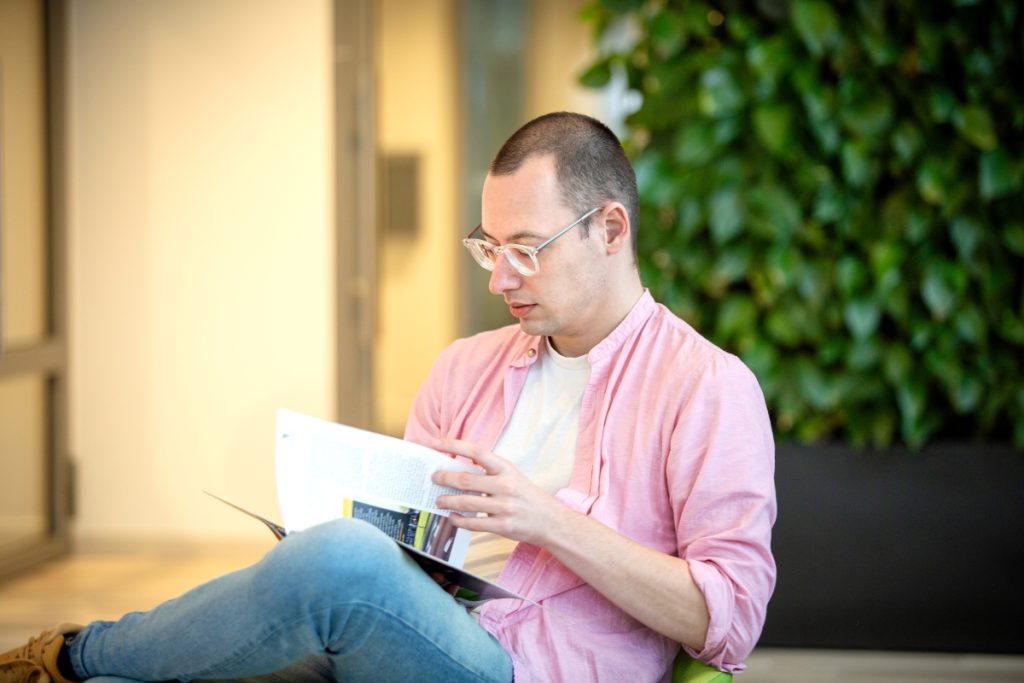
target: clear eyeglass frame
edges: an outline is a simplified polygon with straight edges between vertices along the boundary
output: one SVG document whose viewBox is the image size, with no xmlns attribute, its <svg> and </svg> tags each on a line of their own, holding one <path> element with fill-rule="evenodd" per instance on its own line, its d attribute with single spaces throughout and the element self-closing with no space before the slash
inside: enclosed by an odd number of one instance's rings
<svg viewBox="0 0 1024 683">
<path fill-rule="evenodd" d="M 558 231 L 554 235 L 535 247 L 511 243 L 504 245 L 496 245 L 486 240 L 472 237 L 482 229 L 482 224 L 478 225 L 463 239 L 462 243 L 480 266 L 489 271 L 493 271 L 499 256 L 504 255 L 508 263 L 521 275 L 525 277 L 530 277 L 540 273 L 540 266 L 537 256 L 539 252 L 598 211 L 602 207 L 595 207 L 584 214 L 567 226 Z"/>
</svg>

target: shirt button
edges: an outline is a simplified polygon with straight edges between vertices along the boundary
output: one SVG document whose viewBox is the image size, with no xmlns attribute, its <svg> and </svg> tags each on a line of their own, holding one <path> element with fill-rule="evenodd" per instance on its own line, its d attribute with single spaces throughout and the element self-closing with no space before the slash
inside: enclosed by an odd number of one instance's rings
<svg viewBox="0 0 1024 683">
<path fill-rule="evenodd" d="M 527 356 L 531 358 L 535 356 L 536 354 L 536 349 L 532 348 L 530 348 L 527 352 Z"/>
</svg>

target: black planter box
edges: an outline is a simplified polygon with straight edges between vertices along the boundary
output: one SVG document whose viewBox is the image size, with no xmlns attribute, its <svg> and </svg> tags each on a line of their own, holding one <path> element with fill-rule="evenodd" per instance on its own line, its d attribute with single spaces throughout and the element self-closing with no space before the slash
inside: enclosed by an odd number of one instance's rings
<svg viewBox="0 0 1024 683">
<path fill-rule="evenodd" d="M 984 445 L 940 445 L 920 451 L 854 451 L 842 445 L 778 446 L 776 476 L 780 514 L 772 536 L 779 576 L 760 646 L 1010 653 L 1024 653 L 1024 454 L 1007 447 Z"/>
</svg>

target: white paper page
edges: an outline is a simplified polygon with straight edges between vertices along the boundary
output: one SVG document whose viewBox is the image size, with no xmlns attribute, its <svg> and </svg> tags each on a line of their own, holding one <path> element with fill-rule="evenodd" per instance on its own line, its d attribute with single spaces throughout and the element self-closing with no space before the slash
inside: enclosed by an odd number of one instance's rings
<svg viewBox="0 0 1024 683">
<path fill-rule="evenodd" d="M 279 504 L 285 528 L 290 532 L 341 517 L 343 499 L 386 500 L 396 504 L 448 516 L 451 512 L 435 507 L 437 496 L 462 493 L 456 490 L 435 485 L 429 477 L 438 469 L 480 471 L 476 467 L 453 459 L 434 450 L 409 442 L 281 409 L 277 414 L 276 439 L 276 463 Z M 457 566 L 462 566 L 471 534 L 459 529 L 448 561 Z"/>
</svg>

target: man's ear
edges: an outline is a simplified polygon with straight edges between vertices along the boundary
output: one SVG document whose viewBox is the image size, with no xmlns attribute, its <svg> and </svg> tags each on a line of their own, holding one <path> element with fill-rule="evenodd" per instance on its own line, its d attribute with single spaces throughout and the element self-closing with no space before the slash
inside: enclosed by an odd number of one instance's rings
<svg viewBox="0 0 1024 683">
<path fill-rule="evenodd" d="M 631 248 L 631 233 L 632 229 L 629 219 L 629 215 L 622 203 L 614 202 L 606 207 L 602 214 L 604 226 L 603 234 L 606 251 L 610 254 L 614 254 L 625 248 Z"/>
</svg>

